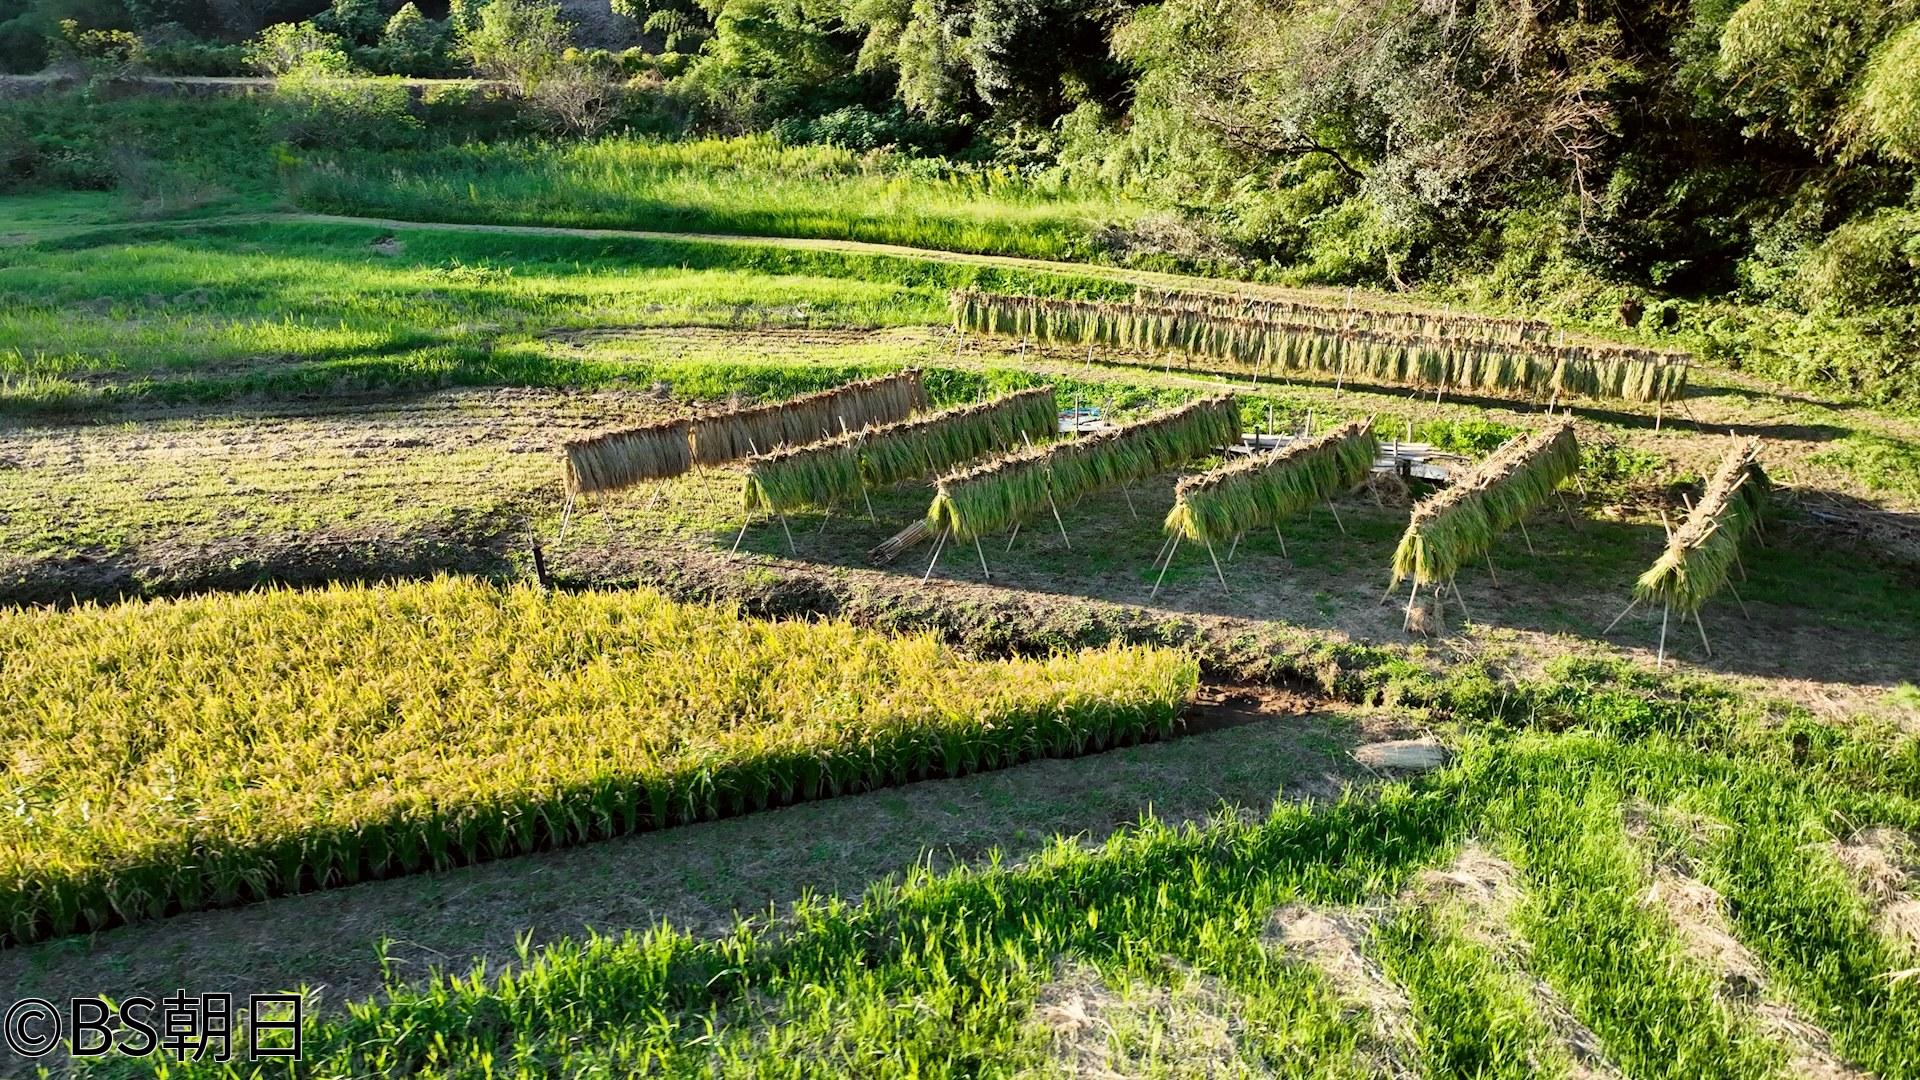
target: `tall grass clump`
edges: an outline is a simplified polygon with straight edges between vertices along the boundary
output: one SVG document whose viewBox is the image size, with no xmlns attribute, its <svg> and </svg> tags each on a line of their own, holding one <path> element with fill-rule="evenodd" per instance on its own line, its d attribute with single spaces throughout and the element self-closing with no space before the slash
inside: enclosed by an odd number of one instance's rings
<svg viewBox="0 0 1920 1080">
<path fill-rule="evenodd" d="M 1692 615 L 1727 583 L 1729 573 L 1736 563 L 1742 539 L 1761 521 L 1771 484 L 1758 459 L 1760 444 L 1757 439 L 1743 442 L 1729 452 L 1684 523 L 1670 535 L 1665 551 L 1635 584 L 1635 599 Z"/>
<path fill-rule="evenodd" d="M 1579 469 L 1579 449 L 1572 425 L 1564 421 L 1533 435 L 1514 438 L 1446 489 L 1416 505 L 1392 561 L 1394 583 L 1411 577 L 1418 586 L 1452 579 L 1462 565 L 1486 553 L 1497 535 L 1519 523 Z"/>
<path fill-rule="evenodd" d="M 778 513 L 809 506 L 831 506 L 861 497 L 867 488 L 888 486 L 911 478 L 931 475 L 957 464 L 1033 440 L 1044 441 L 1057 431 L 1058 413 L 1051 385 L 1014 392 L 987 402 L 961 406 L 894 424 L 858 431 L 748 459 L 744 492 L 746 509 Z"/>
<path fill-rule="evenodd" d="M 622 430 L 564 444 L 566 489 L 573 495 L 616 491 L 647 480 L 683 475 L 692 467 L 691 424 L 686 420 L 676 420 Z"/>
<path fill-rule="evenodd" d="M 1369 420 L 1355 420 L 1313 439 L 1303 439 L 1271 454 L 1256 453 L 1230 462 L 1206 473 L 1182 479 L 1176 487 L 1175 502 L 1165 521 L 1166 530 L 1198 543 L 1229 540 L 1276 523 L 1348 491 L 1365 479 L 1372 467 L 1379 447 Z"/>
<path fill-rule="evenodd" d="M 956 775 L 1040 756 L 1086 752 L 1170 732 L 1198 677 L 1195 662 L 1175 652 L 1135 647 L 991 663 L 963 659 L 930 635 L 892 637 L 839 623 L 744 620 L 731 608 L 678 604 L 648 592 L 553 593 L 441 578 L 409 585 L 218 595 L 175 601 L 0 612 L 0 735 L 8 748 L 7 813 L 0 816 L 0 940 L 18 943 L 136 920 L 503 856 L 934 776 Z"/>
<path fill-rule="evenodd" d="M 935 529 L 950 529 L 955 539 L 965 541 L 1010 527 L 1052 502 L 1056 505 L 1098 491 L 1135 482 L 1216 452 L 1241 438 L 1239 407 L 1232 395 L 1218 395 L 1165 411 L 1141 421 L 1077 438 L 1017 452 L 941 478 L 927 518 Z"/>
<path fill-rule="evenodd" d="M 902 421 L 930 405 L 921 370 L 910 369 L 775 403 L 711 412 L 696 419 L 693 432 L 693 458 L 699 465 L 720 465 L 787 446 L 816 442 L 849 431 Z"/>
<path fill-rule="evenodd" d="M 1550 344 L 1492 326 L 1492 337 L 1462 334 L 1477 324 L 1440 323 L 1413 313 L 1279 304 L 1225 312 L 1214 302 L 1129 303 L 995 294 L 969 289 L 950 294 L 955 329 L 1077 345 L 1100 344 L 1151 352 L 1177 352 L 1210 357 L 1242 371 L 1288 373 L 1504 395 L 1541 396 L 1552 394 L 1660 403 L 1683 395 L 1688 371 L 1685 355 L 1621 345 Z"/>
</svg>

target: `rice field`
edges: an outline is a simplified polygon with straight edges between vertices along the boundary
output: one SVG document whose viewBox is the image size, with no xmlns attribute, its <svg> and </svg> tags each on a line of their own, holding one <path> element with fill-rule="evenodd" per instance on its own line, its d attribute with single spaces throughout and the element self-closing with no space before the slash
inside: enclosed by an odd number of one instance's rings
<svg viewBox="0 0 1920 1080">
<path fill-rule="evenodd" d="M 745 922 L 729 934 L 700 937 L 665 926 L 526 950 L 510 972 L 456 971 L 315 1024 L 298 1075 L 680 1074 L 714 1076 L 1158 1075 L 1787 1077 L 1817 1075 L 1920 1076 L 1920 981 L 1910 976 L 1919 945 L 1884 920 L 1889 900 L 1861 878 L 1861 854 L 1920 824 L 1914 736 L 1885 729 L 1836 728 L 1790 712 L 1783 722 L 1817 749 L 1794 760 L 1778 736 L 1784 719 L 1699 686 L 1661 688 L 1564 670 L 1513 700 L 1474 708 L 1452 764 L 1416 780 L 1387 782 L 1327 804 L 1281 803 L 1263 812 L 1177 828 L 1148 820 L 1091 849 L 1064 842 L 1023 864 L 918 874 L 854 903 L 804 903 L 777 926 Z M 222 1066 L 190 1064 L 170 1075 L 230 1075 Z"/>
<path fill-rule="evenodd" d="M 644 592 L 563 594 L 444 579 L 414 585 L 245 594 L 170 602 L 0 613 L 0 718 L 10 755 L 9 814 L 0 826 L 0 927 L 13 942 L 447 866 L 934 776 L 959 775 L 1039 756 L 1078 753 L 1168 733 L 1195 685 L 1194 662 L 1174 652 L 1125 647 L 1032 660 L 967 662 L 927 635 L 893 638 L 832 622 L 751 622 L 724 608 L 679 605 Z"/>
</svg>

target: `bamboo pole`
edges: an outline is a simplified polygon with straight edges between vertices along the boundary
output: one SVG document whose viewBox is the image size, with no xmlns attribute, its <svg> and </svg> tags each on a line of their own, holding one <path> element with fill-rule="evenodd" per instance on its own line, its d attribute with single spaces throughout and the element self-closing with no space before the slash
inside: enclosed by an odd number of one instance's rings
<svg viewBox="0 0 1920 1080">
<path fill-rule="evenodd" d="M 926 571 L 923 575 L 923 584 L 927 582 L 944 546 L 947 536 L 951 531 L 950 527 L 942 530 Z"/>
</svg>

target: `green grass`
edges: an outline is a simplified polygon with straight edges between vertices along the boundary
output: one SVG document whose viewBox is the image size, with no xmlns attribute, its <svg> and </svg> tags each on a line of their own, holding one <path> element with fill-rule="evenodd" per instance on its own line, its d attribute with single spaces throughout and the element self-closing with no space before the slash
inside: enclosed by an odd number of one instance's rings
<svg viewBox="0 0 1920 1080">
<path fill-rule="evenodd" d="M 0 698 L 10 702 L 0 727 L 13 758 L 6 799 L 16 809 L 0 822 L 0 924 L 16 940 L 460 863 L 1049 755 L 1084 752 L 1168 732 L 1196 682 L 1195 663 L 1174 652 L 1123 648 L 1036 660 L 964 662 L 928 635 L 893 638 L 835 623 L 745 621 L 728 609 L 678 605 L 647 593 L 550 594 L 443 578 L 418 585 L 230 595 L 164 603 L 0 612 Z"/>
<path fill-rule="evenodd" d="M 980 277 L 1018 279 L 1035 288 L 1108 295 L 1120 287 L 1109 281 L 907 259 L 689 242 L 505 236 L 426 230 L 398 232 L 402 250 L 386 255 L 372 245 L 387 232 L 369 227 L 281 224 L 94 233 L 0 252 L 0 407 L 19 409 L 77 408 L 120 402 L 210 401 L 245 394 L 283 395 L 381 386 L 396 389 L 463 383 L 551 385 L 576 373 L 530 374 L 514 351 L 538 332 L 608 326 L 902 326 L 937 322 L 948 287 Z"/>
<path fill-rule="evenodd" d="M 1813 456 L 1812 462 L 1847 472 L 1859 480 L 1869 491 L 1893 495 L 1908 503 L 1920 501 L 1920 447 L 1913 443 L 1862 432 L 1849 435 L 1832 448 Z"/>
<path fill-rule="evenodd" d="M 419 220 L 582 226 L 870 241 L 941 250 L 1063 259 L 1087 258 L 1099 254 L 1089 236 L 1099 224 L 1136 215 L 1140 208 L 1115 195 L 1028 180 L 1010 168 L 958 171 L 909 170 L 906 162 L 824 146 L 785 147 L 766 137 L 665 142 L 622 138 L 566 145 L 540 143 L 470 144 L 435 150 L 329 158 L 305 169 L 297 180 L 298 203 L 308 209 Z"/>
<path fill-rule="evenodd" d="M 1887 730 L 1835 727 L 1696 684 L 1568 670 L 1477 706 L 1470 675 L 1448 681 L 1461 757 L 1442 772 L 1320 805 L 1280 804 L 1267 816 L 1176 829 L 1148 821 L 1091 850 L 1063 843 L 1022 866 L 968 869 L 872 891 L 860 904 L 805 904 L 785 923 L 742 922 L 732 934 L 700 939 L 663 926 L 642 934 L 566 941 L 527 956 L 513 971 L 449 975 L 314 1021 L 300 1075 L 416 1073 L 453 1076 L 658 1072 L 699 1075 L 1007 1075 L 1042 1066 L 1047 1044 L 1036 1032 L 1034 1004 L 1065 964 L 1090 966 L 1108 987 L 1182 987 L 1203 976 L 1233 1013 L 1236 1056 L 1293 1075 L 1357 1075 L 1365 1017 L 1340 1004 L 1322 969 L 1282 956 L 1263 936 L 1270 914 L 1281 905 L 1392 905 L 1395 912 L 1362 946 L 1411 1000 L 1419 1055 L 1433 1075 L 1516 1076 L 1561 1073 L 1566 1062 L 1517 980 L 1542 979 L 1602 1041 L 1605 1054 L 1631 1076 L 1684 1078 L 1788 1076 L 1780 1038 L 1743 1007 L 1716 995 L 1717 977 L 1641 899 L 1658 852 L 1625 830 L 1631 805 L 1713 812 L 1733 828 L 1703 851 L 1697 873 L 1726 896 L 1736 933 L 1760 957 L 1774 997 L 1826 1028 L 1841 1056 L 1890 1079 L 1920 1076 L 1920 985 L 1884 976 L 1904 963 L 1892 943 L 1875 935 L 1822 843 L 1860 823 L 1920 828 L 1920 740 Z M 1479 837 L 1514 861 L 1523 898 L 1508 927 L 1525 947 L 1516 961 L 1476 945 L 1453 916 L 1424 907 L 1407 889 L 1420 869 L 1444 865 L 1463 838 Z M 1783 735 L 1799 731 L 1813 749 L 1795 761 Z M 202 1064 L 171 1075 L 219 1075 L 221 1067 Z"/>
</svg>

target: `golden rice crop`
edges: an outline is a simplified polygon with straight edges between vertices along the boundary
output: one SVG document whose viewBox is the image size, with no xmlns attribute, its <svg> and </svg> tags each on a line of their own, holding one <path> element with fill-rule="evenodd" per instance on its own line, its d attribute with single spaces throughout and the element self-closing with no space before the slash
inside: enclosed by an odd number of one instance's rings
<svg viewBox="0 0 1920 1080">
<path fill-rule="evenodd" d="M 1282 302 L 1144 304 L 1002 295 L 962 289 L 950 299 L 956 329 L 1078 345 L 1096 343 L 1152 352 L 1182 352 L 1214 358 L 1232 368 L 1255 372 L 1267 370 L 1494 394 L 1544 396 L 1553 393 L 1654 403 L 1683 395 L 1688 371 L 1685 355 L 1622 345 L 1555 345 L 1497 324 L 1411 313 L 1350 310 Z M 1477 327 L 1487 334 L 1466 334 Z"/>
<path fill-rule="evenodd" d="M 1671 607 L 1685 615 L 1693 614 L 1728 581 L 1728 574 L 1738 557 L 1739 545 L 1764 512 L 1771 484 L 1758 460 L 1761 443 L 1756 439 L 1737 444 L 1727 455 L 1682 526 L 1673 532 L 1661 557 L 1636 581 L 1635 598 Z"/>
<path fill-rule="evenodd" d="M 849 431 L 902 421 L 930 406 L 920 370 L 910 369 L 898 373 L 849 383 L 842 386 L 780 402 L 753 407 L 712 412 L 696 419 L 693 436 L 693 457 L 700 465 L 718 465 L 791 445 L 811 443 Z"/>
<path fill-rule="evenodd" d="M 1239 441 L 1241 433 L 1238 405 L 1232 395 L 1219 395 L 1161 412 L 1139 422 L 1011 454 L 941 478 L 927 518 L 935 529 L 951 529 L 955 539 L 964 541 L 1007 528 L 1033 514 L 1051 498 L 1056 504 L 1096 491 L 1128 484 L 1165 471 Z"/>
<path fill-rule="evenodd" d="M 567 491 L 578 494 L 616 491 L 647 480 L 677 476 L 691 469 L 690 421 L 678 420 L 621 430 L 563 444 Z"/>
<path fill-rule="evenodd" d="M 1170 651 L 1126 647 L 1033 660 L 963 660 L 931 636 L 890 637 L 837 622 L 748 621 L 729 608 L 677 604 L 647 592 L 552 593 L 451 578 L 404 585 L 283 591 L 0 614 L 0 734 L 7 748 L 0 833 L 0 931 L 12 942 L 510 854 L 1048 755 L 1080 752 L 1169 731 L 1197 679 L 1194 662 Z"/>
<path fill-rule="evenodd" d="M 1579 470 L 1579 447 L 1571 424 L 1561 422 L 1533 435 L 1515 437 L 1444 490 L 1417 504 L 1393 558 L 1393 582 L 1411 577 L 1418 586 L 1452 579 L 1459 567 L 1486 552 L 1498 534 L 1514 526 Z"/>
<path fill-rule="evenodd" d="M 1246 455 L 1201 475 L 1182 479 L 1176 487 L 1175 504 L 1166 518 L 1165 528 L 1199 544 L 1228 540 L 1282 520 L 1352 489 L 1369 474 L 1377 453 L 1377 441 L 1367 420 L 1356 420 L 1314 438 L 1300 440 L 1277 452 Z"/>
</svg>

